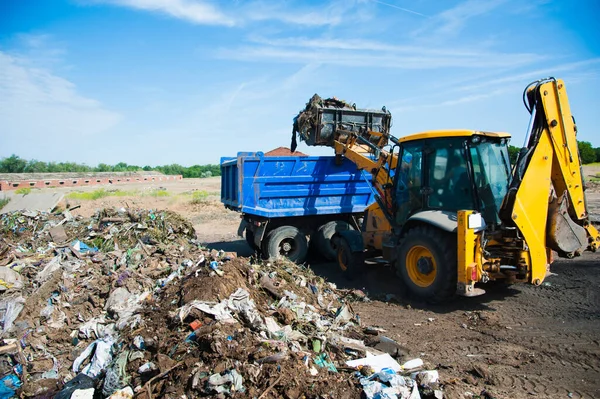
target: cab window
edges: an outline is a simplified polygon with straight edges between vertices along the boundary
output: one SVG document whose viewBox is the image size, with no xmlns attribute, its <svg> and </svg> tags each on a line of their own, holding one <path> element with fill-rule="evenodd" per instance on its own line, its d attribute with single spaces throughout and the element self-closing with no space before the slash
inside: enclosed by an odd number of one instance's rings
<svg viewBox="0 0 600 399">
<path fill-rule="evenodd" d="M 472 194 L 471 183 L 467 169 L 467 164 L 466 153 L 458 143 L 439 143 L 447 145 L 432 149 L 428 156 L 428 188 L 427 204 L 429 208 L 448 210 L 455 211 L 463 209 L 473 209 L 473 198 Z"/>
<path fill-rule="evenodd" d="M 422 186 L 422 151 L 420 146 L 407 146 L 403 148 L 400 163 L 397 170 L 397 180 L 395 196 L 397 213 L 396 218 L 397 223 L 403 224 L 408 217 L 423 207 L 421 190 Z"/>
</svg>

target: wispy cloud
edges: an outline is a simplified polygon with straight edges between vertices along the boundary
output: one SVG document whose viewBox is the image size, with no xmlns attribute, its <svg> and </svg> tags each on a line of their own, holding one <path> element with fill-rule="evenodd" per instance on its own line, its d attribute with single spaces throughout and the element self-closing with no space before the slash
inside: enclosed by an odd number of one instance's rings
<svg viewBox="0 0 600 399">
<path fill-rule="evenodd" d="M 497 8 L 507 2 L 507 0 L 488 0 L 484 1 L 478 0 L 467 0 L 460 3 L 454 7 L 446 10 L 428 19 L 425 24 L 411 34 L 414 36 L 429 36 L 437 38 L 443 37 L 446 38 L 455 36 L 459 34 L 470 19 L 476 17 L 486 14 Z"/>
<path fill-rule="evenodd" d="M 152 12 L 161 13 L 196 24 L 234 26 L 235 20 L 222 12 L 215 6 L 207 1 L 185 0 L 92 0 L 92 3 L 104 3 Z"/>
<path fill-rule="evenodd" d="M 416 11 L 401 7 L 396 5 L 381 1 L 377 0 L 370 0 L 371 2 L 383 5 L 392 8 L 408 13 L 416 15 L 423 17 L 427 17 L 427 16 L 423 14 Z"/>
<path fill-rule="evenodd" d="M 361 20 L 361 13 L 353 13 L 352 11 L 358 4 L 354 1 L 341 1 L 337 0 L 311 7 L 300 4 L 289 3 L 269 2 L 258 0 L 242 3 L 229 3 L 226 9 L 223 3 L 206 0 L 87 0 L 87 4 L 108 4 L 151 12 L 160 13 L 192 23 L 202 25 L 240 26 L 249 22 L 272 21 L 278 21 L 287 24 L 306 26 L 333 26 L 355 20 Z"/>
<path fill-rule="evenodd" d="M 346 40 L 342 39 L 320 38 L 310 39 L 301 37 L 297 38 L 271 39 L 254 38 L 255 45 L 247 45 L 234 48 L 221 48 L 214 53 L 217 58 L 245 61 L 293 63 L 305 64 L 313 63 L 348 66 L 353 67 L 371 67 L 401 69 L 433 69 L 453 67 L 473 69 L 523 66 L 541 60 L 542 56 L 530 53 L 506 53 L 487 51 L 478 51 L 461 49 L 412 46 L 398 46 L 373 41 L 353 39 Z"/>
<path fill-rule="evenodd" d="M 517 82 L 522 83 L 523 81 L 532 80 L 543 78 L 550 76 L 554 76 L 558 73 L 563 77 L 563 73 L 588 73 L 587 68 L 600 65 L 600 57 L 587 60 L 554 65 L 550 67 L 543 68 L 539 68 L 512 74 L 497 78 L 484 80 L 460 86 L 457 90 L 464 91 L 469 91 L 482 90 L 491 87 L 509 84 Z"/>
<path fill-rule="evenodd" d="M 430 54 L 460 56 L 471 56 L 480 55 L 482 51 L 477 51 L 473 49 L 453 48 L 439 48 L 432 46 L 398 45 L 363 39 L 348 39 L 325 37 L 321 38 L 293 37 L 272 39 L 258 36 L 251 36 L 249 40 L 254 43 L 277 47 L 292 48 L 296 47 L 300 48 L 334 50 L 357 50 L 371 52 L 385 52 Z"/>
<path fill-rule="evenodd" d="M 63 44 L 59 42 L 52 35 L 44 33 L 19 33 L 13 37 L 18 44 L 20 49 L 19 54 L 22 55 L 21 62 L 28 62 L 32 65 L 42 66 L 46 67 L 55 66 L 63 63 L 67 51 Z"/>
<path fill-rule="evenodd" d="M 335 2 L 325 3 L 317 7 L 308 7 L 300 5 L 292 8 L 289 4 L 274 2 L 269 2 L 255 1 L 247 3 L 239 13 L 242 20 L 251 21 L 278 21 L 290 24 L 305 26 L 335 26 L 341 23 L 353 19 L 347 12 L 354 7 L 354 1 L 343 2 Z"/>
<path fill-rule="evenodd" d="M 53 143 L 67 142 L 72 151 L 76 151 L 78 140 L 102 132 L 118 123 L 121 117 L 118 113 L 105 109 L 98 101 L 81 95 L 73 83 L 46 70 L 31 66 L 31 62 L 0 51 L 0 131 L 2 131 L 2 147 L 15 150 L 24 146 L 41 147 L 49 146 Z"/>
<path fill-rule="evenodd" d="M 497 72 L 492 78 L 492 75 L 476 77 L 469 79 L 455 80 L 453 85 L 442 90 L 431 91 L 431 94 L 408 98 L 399 99 L 388 104 L 389 108 L 398 111 L 413 111 L 419 109 L 428 109 L 451 106 L 479 101 L 499 96 L 509 92 L 519 92 L 529 83 L 534 80 L 551 76 L 563 78 L 571 84 L 586 79 L 598 79 L 600 62 L 600 58 L 594 58 L 584 61 L 560 64 L 547 68 L 537 68 L 511 73 L 507 71 L 503 73 Z"/>
</svg>

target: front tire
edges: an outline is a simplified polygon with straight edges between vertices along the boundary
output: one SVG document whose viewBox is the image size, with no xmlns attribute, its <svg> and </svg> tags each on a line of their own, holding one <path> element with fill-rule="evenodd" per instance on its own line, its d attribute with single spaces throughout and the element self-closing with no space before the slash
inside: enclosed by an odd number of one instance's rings
<svg viewBox="0 0 600 399">
<path fill-rule="evenodd" d="M 291 226 L 282 226 L 272 230 L 272 231 L 267 234 L 267 238 L 265 242 L 263 242 L 263 253 L 267 259 L 277 259 L 283 257 L 287 258 L 291 261 L 297 263 L 302 263 L 306 257 L 308 249 L 308 243 L 305 235 L 298 228 Z"/>
<path fill-rule="evenodd" d="M 397 273 L 410 293 L 418 299 L 434 303 L 442 302 L 452 298 L 456 291 L 457 273 L 456 235 L 441 230 L 427 225 L 412 228 L 404 234 L 399 247 L 399 256 L 397 264 Z"/>
<path fill-rule="evenodd" d="M 332 237 L 337 233 L 342 231 L 353 230 L 351 225 L 344 221 L 338 220 L 326 223 L 319 228 L 316 235 L 316 244 L 319 251 L 328 261 L 335 261 L 337 254 L 337 249 L 332 240 Z"/>
<path fill-rule="evenodd" d="M 349 279 L 353 279 L 360 275 L 364 267 L 364 253 L 353 251 L 347 240 L 342 237 L 336 236 L 334 238 L 337 249 L 336 257 L 338 265 L 344 274 L 345 277 Z"/>
</svg>

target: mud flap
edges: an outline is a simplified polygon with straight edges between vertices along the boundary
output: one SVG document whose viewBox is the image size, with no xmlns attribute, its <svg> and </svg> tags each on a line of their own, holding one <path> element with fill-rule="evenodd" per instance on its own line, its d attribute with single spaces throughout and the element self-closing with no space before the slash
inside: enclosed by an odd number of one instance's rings
<svg viewBox="0 0 600 399">
<path fill-rule="evenodd" d="M 547 246 L 558 253 L 562 257 L 570 257 L 578 256 L 584 251 L 588 244 L 586 230 L 581 226 L 572 220 L 568 212 L 568 199 L 565 192 L 560 198 L 554 197 L 549 204 L 548 213 L 547 242 Z"/>
<path fill-rule="evenodd" d="M 237 235 L 240 237 L 244 237 L 244 232 L 246 228 L 249 224 L 245 219 L 243 219 L 240 221 L 240 225 L 238 226 Z"/>
<path fill-rule="evenodd" d="M 245 237 L 245 233 L 246 229 L 250 230 L 254 236 L 254 243 L 257 248 L 261 248 L 262 240 L 263 240 L 268 222 L 262 223 L 260 227 L 255 228 L 251 223 L 244 219 L 242 219 L 238 227 L 237 234 L 241 237 Z"/>
</svg>

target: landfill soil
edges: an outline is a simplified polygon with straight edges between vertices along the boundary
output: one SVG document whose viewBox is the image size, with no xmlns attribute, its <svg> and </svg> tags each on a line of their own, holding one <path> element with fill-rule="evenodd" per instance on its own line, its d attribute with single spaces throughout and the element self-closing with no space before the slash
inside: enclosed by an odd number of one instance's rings
<svg viewBox="0 0 600 399">
<path fill-rule="evenodd" d="M 391 300 L 356 304 L 354 308 L 366 324 L 374 324 L 386 329 L 389 336 L 411 350 L 412 354 L 437 365 L 447 398 L 477 397 L 512 398 L 600 398 L 600 254 L 588 254 L 577 259 L 555 261 L 551 270 L 558 275 L 550 277 L 539 287 L 523 284 L 508 286 L 500 284 L 481 286 L 488 291 L 484 296 L 476 298 L 461 298 L 449 304 L 433 306 L 415 303 L 399 296 Z M 382 274 L 372 270 L 368 276 L 368 286 L 377 287 L 376 278 L 394 280 L 393 276 L 384 270 Z"/>
<path fill-rule="evenodd" d="M 0 302 L 0 394 L 35 398 L 132 397 L 133 393 L 139 398 L 221 397 L 358 398 L 364 389 L 402 393 L 402 399 L 419 392 L 442 395 L 437 372 L 424 370 L 428 365 L 417 359 L 407 364 L 406 352 L 392 340 L 362 325 L 351 304 L 357 299 L 352 290 L 341 290 L 313 273 L 309 267 L 284 260 L 268 262 L 202 246 L 190 222 L 173 211 L 127 208 L 98 210 L 92 217 L 74 216 L 68 209 L 54 212 L 11 212 L 0 217 L 0 270 L 2 274 Z M 348 367 L 345 362 L 357 359 L 370 367 Z M 384 356 L 384 363 L 377 367 L 367 356 Z M 385 348 L 380 347 L 380 340 L 387 340 Z"/>
<path fill-rule="evenodd" d="M 558 275 L 548 277 L 541 286 L 492 284 L 482 286 L 488 293 L 477 298 L 460 298 L 446 304 L 435 306 L 417 302 L 406 296 L 392 270 L 385 265 L 368 265 L 361 279 L 349 280 L 333 265 L 316 258 L 309 260 L 309 270 L 288 264 L 266 264 L 251 258 L 236 258 L 222 250 L 248 256 L 252 254 L 244 240 L 235 236 L 239 216 L 223 208 L 216 195 L 199 204 L 152 197 L 109 198 L 79 203 L 82 207 L 71 212 L 74 220 L 62 222 L 68 241 L 54 245 L 43 217 L 21 216 L 20 220 L 4 220 L 0 249 L 0 265 L 15 265 L 25 284 L 17 293 L 23 297 L 22 310 L 0 350 L 15 345 L 9 338 L 15 338 L 20 349 L 0 358 L 2 376 L 23 365 L 21 394 L 30 397 L 64 389 L 63 383 L 78 375 L 71 367 L 84 350 L 105 332 L 105 327 L 127 320 L 125 327 L 113 331 L 118 343 L 113 354 L 113 365 L 127 352 L 122 372 L 113 372 L 136 389 L 137 398 L 194 396 L 284 398 L 314 397 L 347 398 L 360 397 L 363 390 L 354 372 L 342 369 L 346 360 L 362 356 L 357 352 L 336 345 L 326 346 L 329 358 L 339 369 L 336 373 L 316 366 L 312 342 L 319 334 L 316 325 L 333 320 L 336 312 L 346 303 L 351 309 L 352 322 L 336 333 L 366 342 L 372 332 L 394 339 L 403 352 L 395 353 L 399 362 L 420 357 L 428 369 L 437 369 L 444 398 L 600 398 L 600 254 L 588 254 L 572 260 L 556 260 L 550 269 Z M 271 318 L 281 327 L 289 325 L 310 339 L 277 339 L 253 325 L 241 313 L 232 311 L 235 323 L 217 322 L 214 317 L 194 308 L 182 321 L 180 308 L 195 301 L 226 302 L 240 288 L 247 291 L 262 319 Z M 298 295 L 297 303 L 313 306 L 319 318 L 317 324 L 300 322 L 296 313 L 272 306 L 280 300 L 261 283 L 260 275 L 272 275 L 276 294 L 288 289 Z M 117 292 L 137 293 L 126 302 L 136 309 L 132 316 L 117 306 L 107 309 L 108 298 Z M 593 219 L 600 211 L 600 186 L 590 185 L 586 194 Z M 56 256 L 62 261 L 60 269 L 39 275 Z M 98 255 L 72 243 L 75 238 L 100 249 Z M 222 385 L 228 392 L 217 394 L 214 375 L 229 381 Z M 194 320 L 202 325 L 196 337 L 188 343 Z M 243 377 L 243 392 L 236 391 L 237 372 Z M 0 301 L 16 296 L 10 290 L 0 294 Z M 49 218 L 58 224 L 66 216 L 58 215 Z M 222 276 L 209 267 L 214 259 Z M 285 351 L 283 358 L 270 358 Z M 214 186 L 216 179 L 204 179 Z M 363 328 L 375 328 L 367 334 Z M 101 382 L 95 390 L 102 392 Z"/>
</svg>

